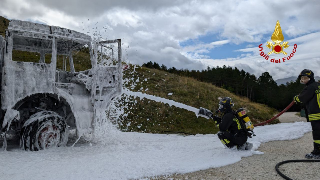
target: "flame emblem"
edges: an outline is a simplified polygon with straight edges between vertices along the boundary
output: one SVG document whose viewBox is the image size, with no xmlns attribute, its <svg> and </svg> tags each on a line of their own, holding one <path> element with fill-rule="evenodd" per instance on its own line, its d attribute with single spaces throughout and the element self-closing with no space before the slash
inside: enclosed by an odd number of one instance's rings
<svg viewBox="0 0 320 180">
<path fill-rule="evenodd" d="M 277 54 L 282 53 L 285 55 L 287 55 L 287 53 L 283 50 L 289 47 L 288 42 L 283 42 L 281 45 L 281 43 L 284 39 L 280 25 L 279 20 L 278 20 L 276 24 L 275 29 L 271 37 L 271 40 L 276 44 L 274 44 L 271 42 L 267 42 L 267 47 L 272 50 L 267 54 L 269 55 L 273 53 Z"/>
</svg>

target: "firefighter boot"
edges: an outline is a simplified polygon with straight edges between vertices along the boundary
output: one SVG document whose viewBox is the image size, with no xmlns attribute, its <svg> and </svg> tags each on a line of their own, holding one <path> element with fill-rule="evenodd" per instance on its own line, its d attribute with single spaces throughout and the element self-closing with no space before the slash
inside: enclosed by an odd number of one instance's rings
<svg viewBox="0 0 320 180">
<path fill-rule="evenodd" d="M 247 142 L 242 145 L 238 145 L 237 148 L 239 150 L 251 150 L 253 146 L 253 144 L 248 142 Z"/>
<path fill-rule="evenodd" d="M 314 150 L 310 153 L 305 155 L 305 158 L 310 159 L 320 159 L 320 144 L 314 142 Z"/>
</svg>

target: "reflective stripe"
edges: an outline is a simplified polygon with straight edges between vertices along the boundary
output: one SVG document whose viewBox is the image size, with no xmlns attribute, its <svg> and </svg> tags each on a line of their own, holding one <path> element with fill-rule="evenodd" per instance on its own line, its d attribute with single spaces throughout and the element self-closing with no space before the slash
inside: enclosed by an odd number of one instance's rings
<svg viewBox="0 0 320 180">
<path fill-rule="evenodd" d="M 320 94 L 318 92 L 317 96 L 317 100 L 319 108 L 320 108 Z"/>
<path fill-rule="evenodd" d="M 220 141 L 224 144 L 225 144 L 227 143 L 223 140 Z"/>
<path fill-rule="evenodd" d="M 238 130 L 242 129 L 241 126 L 241 125 L 238 119 L 236 118 L 232 119 L 237 122 L 238 128 Z"/>
<path fill-rule="evenodd" d="M 227 144 L 231 142 L 227 139 L 224 139 L 220 141 L 224 144 Z"/>
<path fill-rule="evenodd" d="M 320 144 L 320 140 L 314 140 L 314 143 Z"/>
<path fill-rule="evenodd" d="M 320 113 L 316 113 L 318 114 L 310 114 L 308 115 L 309 119 L 309 121 L 320 120 Z"/>
</svg>

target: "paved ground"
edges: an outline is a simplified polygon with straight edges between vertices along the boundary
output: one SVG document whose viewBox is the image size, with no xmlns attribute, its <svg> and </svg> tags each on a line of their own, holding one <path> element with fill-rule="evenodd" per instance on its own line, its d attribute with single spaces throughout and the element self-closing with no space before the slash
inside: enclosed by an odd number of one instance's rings
<svg viewBox="0 0 320 180">
<path fill-rule="evenodd" d="M 279 117 L 280 122 L 284 123 L 293 122 L 302 121 L 306 121 L 306 118 L 304 117 L 300 117 L 296 115 L 298 113 L 296 112 L 286 112 L 284 113 L 280 116 Z"/>
<path fill-rule="evenodd" d="M 177 174 L 169 176 L 156 177 L 155 179 L 230 179 L 243 179 L 266 180 L 279 180 L 284 179 L 276 173 L 275 166 L 278 162 L 286 160 L 297 159 L 304 159 L 305 154 L 311 152 L 313 147 L 312 135 L 311 132 L 304 135 L 302 138 L 288 141 L 274 141 L 262 144 L 258 150 L 265 153 L 262 155 L 255 155 L 244 158 L 240 161 L 234 164 L 218 168 L 214 168 L 185 174 Z M 285 164 L 280 167 L 281 172 L 293 179 L 297 179 L 320 180 L 320 163 L 316 162 L 317 163 L 295 163 Z M 285 122 L 306 121 L 305 118 L 297 117 L 294 112 L 288 112 L 279 117 L 280 122 Z"/>
</svg>

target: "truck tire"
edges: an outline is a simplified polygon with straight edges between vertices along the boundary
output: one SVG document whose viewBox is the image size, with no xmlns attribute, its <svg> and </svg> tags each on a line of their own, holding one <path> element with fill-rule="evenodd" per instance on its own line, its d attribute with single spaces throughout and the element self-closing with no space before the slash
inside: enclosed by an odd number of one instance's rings
<svg viewBox="0 0 320 180">
<path fill-rule="evenodd" d="M 65 146 L 68 140 L 68 132 L 67 125 L 64 119 L 56 113 L 52 111 L 43 111 L 36 113 L 29 118 L 24 124 L 21 131 L 20 145 L 22 149 L 26 150 L 35 151 L 46 149 L 59 146 Z"/>
</svg>

